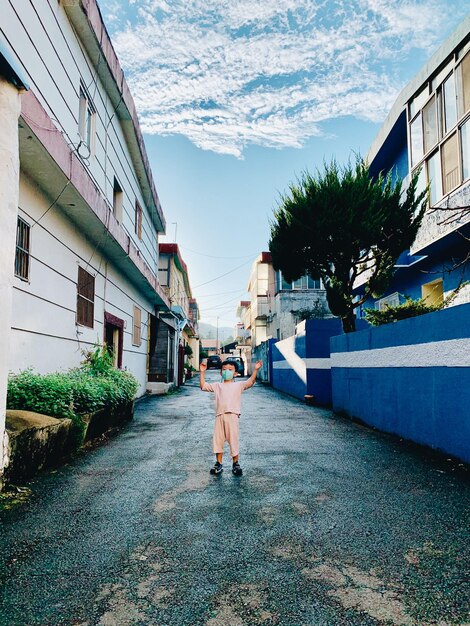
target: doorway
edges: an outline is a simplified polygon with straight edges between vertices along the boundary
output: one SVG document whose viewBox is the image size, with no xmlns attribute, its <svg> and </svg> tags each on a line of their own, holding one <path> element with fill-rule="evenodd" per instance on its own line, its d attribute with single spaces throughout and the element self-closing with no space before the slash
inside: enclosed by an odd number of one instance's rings
<svg viewBox="0 0 470 626">
<path fill-rule="evenodd" d="M 121 319 L 109 313 L 105 312 L 104 317 L 105 317 L 104 328 L 104 338 L 108 351 L 112 357 L 113 361 L 113 366 L 119 369 L 122 367 L 123 345 L 123 338 L 124 320 Z"/>
</svg>

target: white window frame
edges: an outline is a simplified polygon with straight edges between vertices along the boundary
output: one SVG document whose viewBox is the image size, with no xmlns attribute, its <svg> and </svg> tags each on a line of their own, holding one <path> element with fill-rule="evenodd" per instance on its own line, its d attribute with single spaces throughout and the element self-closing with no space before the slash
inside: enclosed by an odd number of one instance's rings
<svg viewBox="0 0 470 626">
<path fill-rule="evenodd" d="M 90 97 L 84 85 L 81 82 L 79 93 L 79 108 L 78 133 L 81 140 L 81 143 L 87 147 L 89 151 L 89 156 L 93 156 L 95 153 L 96 118 L 96 110 Z"/>
</svg>

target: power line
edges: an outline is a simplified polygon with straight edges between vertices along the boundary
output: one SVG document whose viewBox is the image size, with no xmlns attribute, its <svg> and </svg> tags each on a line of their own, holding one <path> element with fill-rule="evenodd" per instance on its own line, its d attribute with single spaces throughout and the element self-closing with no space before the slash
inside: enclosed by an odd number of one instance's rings
<svg viewBox="0 0 470 626">
<path fill-rule="evenodd" d="M 195 289 L 207 284 L 209 284 L 226 276 L 247 265 L 252 262 L 251 258 L 250 260 L 236 267 L 229 271 L 210 280 L 195 286 L 195 287 L 192 288 Z"/>
<path fill-rule="evenodd" d="M 193 250 L 184 246 L 180 244 L 178 244 L 180 248 L 182 248 L 191 252 L 195 254 L 209 258 L 218 259 L 238 259 L 253 258 L 253 254 L 246 255 L 240 256 L 218 256 L 210 255 Z"/>
</svg>

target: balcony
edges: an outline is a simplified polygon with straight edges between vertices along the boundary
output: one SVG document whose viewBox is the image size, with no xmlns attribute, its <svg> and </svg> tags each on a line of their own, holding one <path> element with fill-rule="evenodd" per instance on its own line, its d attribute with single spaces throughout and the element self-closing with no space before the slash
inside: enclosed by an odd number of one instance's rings
<svg viewBox="0 0 470 626">
<path fill-rule="evenodd" d="M 458 190 L 448 197 L 435 208 L 428 210 L 425 215 L 423 221 L 416 238 L 410 250 L 411 254 L 416 254 L 428 246 L 470 222 L 470 212 L 464 208 L 470 206 L 470 181 L 466 181 Z"/>
</svg>

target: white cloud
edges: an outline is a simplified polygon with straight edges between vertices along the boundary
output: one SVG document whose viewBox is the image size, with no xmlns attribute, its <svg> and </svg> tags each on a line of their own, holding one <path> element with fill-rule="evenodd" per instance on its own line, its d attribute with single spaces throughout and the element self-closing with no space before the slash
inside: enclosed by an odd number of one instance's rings
<svg viewBox="0 0 470 626">
<path fill-rule="evenodd" d="M 450 24 L 458 20 L 459 2 L 455 0 L 430 0 L 243 0 L 134 0 L 135 21 L 120 24 L 113 9 L 114 20 L 109 23 L 115 47 L 124 69 L 139 112 L 143 130 L 148 133 L 184 135 L 201 148 L 240 157 L 248 144 L 276 147 L 299 147 L 310 137 L 320 134 L 322 121 L 348 115 L 377 122 L 384 118 L 403 83 L 401 69 L 413 51 L 428 53 L 439 43 Z M 105 14 L 116 0 L 104 0 Z"/>
</svg>

